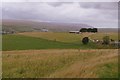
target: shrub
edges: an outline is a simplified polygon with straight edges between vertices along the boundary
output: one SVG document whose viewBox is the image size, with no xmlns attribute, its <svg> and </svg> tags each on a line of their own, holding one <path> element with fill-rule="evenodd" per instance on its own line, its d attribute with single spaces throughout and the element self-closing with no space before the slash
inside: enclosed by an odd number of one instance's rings
<svg viewBox="0 0 120 80">
<path fill-rule="evenodd" d="M 82 40 L 83 45 L 84 44 L 88 44 L 89 40 L 89 38 L 88 37 L 84 37 Z"/>
<path fill-rule="evenodd" d="M 103 39 L 103 44 L 108 45 L 110 43 L 110 39 L 109 36 L 104 36 Z"/>
</svg>

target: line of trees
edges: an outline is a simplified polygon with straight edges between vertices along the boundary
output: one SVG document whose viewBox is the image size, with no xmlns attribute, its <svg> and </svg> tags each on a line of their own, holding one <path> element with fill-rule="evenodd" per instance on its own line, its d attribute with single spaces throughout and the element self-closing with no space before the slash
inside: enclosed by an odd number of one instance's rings
<svg viewBox="0 0 120 80">
<path fill-rule="evenodd" d="M 81 27 L 80 32 L 91 32 L 95 33 L 99 31 L 98 30 L 97 28 L 82 28 Z"/>
</svg>

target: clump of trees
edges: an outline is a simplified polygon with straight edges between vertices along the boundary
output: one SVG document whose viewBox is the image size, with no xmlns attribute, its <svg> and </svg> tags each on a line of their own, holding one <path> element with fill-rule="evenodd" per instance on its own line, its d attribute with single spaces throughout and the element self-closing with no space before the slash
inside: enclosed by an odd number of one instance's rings
<svg viewBox="0 0 120 80">
<path fill-rule="evenodd" d="M 84 44 L 88 44 L 89 40 L 89 38 L 88 37 L 84 37 L 82 40 L 83 45 Z"/>
<path fill-rule="evenodd" d="M 98 32 L 98 29 L 96 28 L 82 28 L 81 27 L 80 32 L 90 32 L 94 33 Z"/>
</svg>

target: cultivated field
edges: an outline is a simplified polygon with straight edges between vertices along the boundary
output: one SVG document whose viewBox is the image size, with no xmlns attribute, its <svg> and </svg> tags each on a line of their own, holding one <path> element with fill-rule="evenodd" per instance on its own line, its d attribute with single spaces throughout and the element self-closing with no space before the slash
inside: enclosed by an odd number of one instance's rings
<svg viewBox="0 0 120 80">
<path fill-rule="evenodd" d="M 55 78 L 53 77 L 60 78 L 70 77 L 73 78 L 98 78 L 114 78 L 118 77 L 118 55 L 118 50 L 116 49 L 113 50 L 109 49 L 96 49 L 88 50 L 90 49 L 85 50 L 71 49 L 61 49 L 63 50 L 55 49 L 48 49 L 46 50 L 31 50 L 13 51 L 3 51 L 3 75 L 4 79 L 6 77 L 16 78 L 25 77 L 33 78 L 38 77 L 36 78 L 47 77 Z"/>
</svg>

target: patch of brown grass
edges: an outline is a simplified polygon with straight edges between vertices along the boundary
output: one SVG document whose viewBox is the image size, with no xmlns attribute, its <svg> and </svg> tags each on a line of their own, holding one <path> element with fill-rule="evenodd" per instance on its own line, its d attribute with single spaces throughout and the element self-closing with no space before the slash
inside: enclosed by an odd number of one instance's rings
<svg viewBox="0 0 120 80">
<path fill-rule="evenodd" d="M 14 78 L 27 77 L 25 78 L 29 77 L 33 78 L 38 77 L 38 78 L 47 77 L 54 78 L 52 77 L 61 78 L 94 78 L 98 77 L 98 74 L 96 74 L 97 69 L 101 67 L 98 66 L 100 66 L 107 63 L 111 62 L 115 62 L 116 64 L 118 57 L 118 50 L 116 49 L 92 49 L 88 50 L 70 49 L 49 49 L 47 50 L 28 50 L 10 51 L 3 51 L 3 77 L 9 77 Z"/>
</svg>

